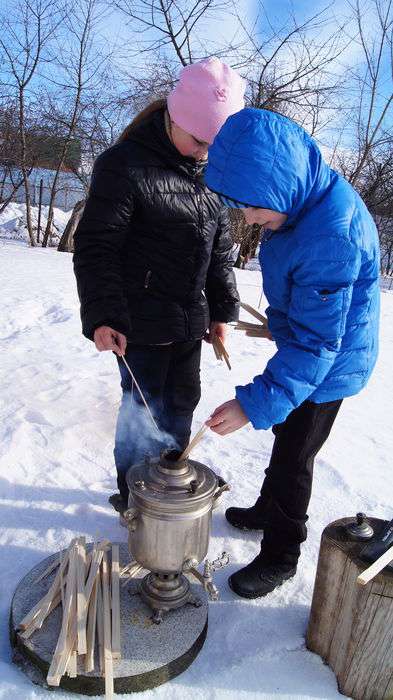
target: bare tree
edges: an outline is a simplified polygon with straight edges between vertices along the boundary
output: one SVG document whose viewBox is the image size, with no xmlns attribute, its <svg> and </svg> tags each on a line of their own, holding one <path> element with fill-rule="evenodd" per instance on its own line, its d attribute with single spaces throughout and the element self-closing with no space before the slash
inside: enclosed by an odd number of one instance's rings
<svg viewBox="0 0 393 700">
<path fill-rule="evenodd" d="M 60 20 L 60 12 L 52 0 L 23 0 L 16 6 L 14 15 L 4 14 L 0 21 L 0 46 L 1 58 L 5 67 L 7 84 L 8 89 L 17 101 L 18 109 L 18 129 L 19 163 L 25 194 L 27 227 L 31 246 L 36 244 L 32 220 L 29 184 L 29 177 L 31 170 L 30 156 L 28 147 L 26 115 L 31 97 L 29 91 L 32 87 L 39 68 L 46 59 L 44 52 L 51 36 Z"/>
<path fill-rule="evenodd" d="M 57 77 L 50 82 L 56 86 L 56 95 L 49 93 L 47 97 L 49 109 L 46 116 L 48 122 L 57 126 L 62 145 L 51 185 L 48 216 L 42 246 L 46 246 L 50 237 L 53 214 L 60 174 L 64 166 L 71 146 L 76 136 L 79 122 L 83 117 L 83 113 L 89 110 L 93 94 L 103 86 L 103 76 L 109 56 L 106 52 L 99 52 L 95 41 L 97 24 L 102 20 L 103 12 L 99 0 L 79 0 L 78 4 L 70 8 L 64 22 L 64 30 L 67 36 L 67 43 L 62 42 L 63 37 L 59 36 L 57 56 Z"/>
<path fill-rule="evenodd" d="M 149 103 L 158 99 L 165 98 L 176 84 L 178 77 L 178 65 L 164 56 L 155 58 L 146 64 L 145 69 L 142 74 L 135 73 L 129 76 L 130 90 L 124 92 L 121 99 L 121 103 L 129 109 L 137 112 L 143 109 Z"/>
<path fill-rule="evenodd" d="M 0 192 L 0 213 L 2 213 L 13 199 L 18 191 L 23 185 L 23 177 L 18 167 L 18 156 L 16 152 L 15 145 L 18 141 L 18 109 L 15 101 L 8 99 L 4 99 L 3 103 L 0 107 L 0 169 L 1 173 Z"/>
<path fill-rule="evenodd" d="M 302 23 L 298 22 L 294 14 L 288 15 L 281 24 L 274 23 L 261 4 L 259 14 L 251 27 L 237 12 L 237 19 L 248 40 L 248 44 L 238 57 L 234 67 L 240 69 L 247 80 L 249 86 L 247 95 L 250 106 L 277 111 L 296 120 L 314 135 L 329 122 L 332 109 L 337 109 L 337 94 L 342 84 L 342 78 L 334 74 L 333 65 L 345 50 L 349 40 L 343 41 L 342 27 L 332 20 L 328 7 L 311 16 Z"/>
<path fill-rule="evenodd" d="M 235 267 L 244 268 L 248 261 L 255 256 L 257 248 L 261 239 L 262 227 L 258 225 L 247 225 L 242 211 L 238 209 L 230 209 L 229 211 L 231 236 L 235 245 L 238 246 L 238 252 L 237 259 L 235 263 Z"/>
<path fill-rule="evenodd" d="M 358 177 L 356 185 L 375 220 L 380 240 L 381 254 L 381 271 L 386 274 L 392 274 L 393 270 L 393 138 L 376 157 L 372 150 L 370 151 L 361 173 Z"/>
<path fill-rule="evenodd" d="M 202 32 L 198 33 L 204 22 L 216 23 L 232 8 L 232 0 L 116 0 L 115 5 L 132 21 L 133 25 L 138 24 L 144 38 L 138 42 L 138 50 L 154 55 L 171 48 L 173 56 L 184 66 L 196 61 L 208 54 L 206 43 L 202 38 Z"/>
<path fill-rule="evenodd" d="M 361 4 L 359 0 L 352 7 L 358 31 L 357 41 L 361 50 L 363 60 L 360 65 L 351 70 L 350 76 L 357 89 L 354 96 L 352 89 L 352 108 L 350 112 L 351 127 L 356 129 L 356 157 L 347 178 L 353 185 L 357 185 L 370 158 L 375 160 L 379 151 L 388 143 L 392 143 L 393 129 L 391 119 L 388 120 L 393 101 L 393 0 L 371 0 L 366 6 Z"/>
</svg>

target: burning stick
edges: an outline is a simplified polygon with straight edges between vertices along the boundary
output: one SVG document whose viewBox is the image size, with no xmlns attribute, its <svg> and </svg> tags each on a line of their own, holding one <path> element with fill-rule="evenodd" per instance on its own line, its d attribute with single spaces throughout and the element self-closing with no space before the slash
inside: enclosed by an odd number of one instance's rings
<svg viewBox="0 0 393 700">
<path fill-rule="evenodd" d="M 189 444 L 185 449 L 178 459 L 178 461 L 182 461 L 182 460 L 186 459 L 195 446 L 199 443 L 202 438 L 204 434 L 208 429 L 208 428 L 209 427 L 204 424 L 196 434 Z"/>
</svg>

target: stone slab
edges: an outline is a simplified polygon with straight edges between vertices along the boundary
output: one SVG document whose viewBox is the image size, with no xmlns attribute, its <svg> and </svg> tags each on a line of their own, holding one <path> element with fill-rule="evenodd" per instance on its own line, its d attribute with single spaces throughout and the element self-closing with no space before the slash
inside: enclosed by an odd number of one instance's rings
<svg viewBox="0 0 393 700">
<path fill-rule="evenodd" d="M 117 693 L 139 692 L 159 685 L 175 677 L 189 666 L 200 651 L 207 633 L 208 607 L 207 596 L 201 585 L 190 580 L 193 593 L 201 599 L 202 605 L 198 608 L 188 605 L 165 614 L 163 622 L 158 625 L 151 621 L 151 611 L 136 593 L 139 579 L 132 579 L 126 587 L 120 586 L 121 632 L 122 659 L 114 662 L 114 686 Z M 41 573 L 58 557 L 59 553 L 42 561 L 24 577 L 17 587 L 12 601 L 10 615 L 10 636 L 14 651 L 14 661 L 28 674 L 32 681 L 46 687 L 46 676 L 57 640 L 61 624 L 62 611 L 60 606 L 49 615 L 41 630 L 37 630 L 28 641 L 21 639 L 16 630 L 18 624 L 34 605 L 47 591 L 55 573 L 38 583 L 34 583 Z M 97 667 L 93 672 L 86 673 L 83 666 L 83 657 L 78 658 L 78 678 L 63 677 L 59 686 L 69 691 L 90 695 L 105 694 L 104 681 Z M 130 562 L 127 545 L 119 542 L 121 567 Z"/>
</svg>

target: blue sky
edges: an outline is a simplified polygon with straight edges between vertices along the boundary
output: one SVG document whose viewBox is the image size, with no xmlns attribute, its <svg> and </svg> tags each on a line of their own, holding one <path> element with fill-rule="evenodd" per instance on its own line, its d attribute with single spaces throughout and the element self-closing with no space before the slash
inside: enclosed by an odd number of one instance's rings
<svg viewBox="0 0 393 700">
<path fill-rule="evenodd" d="M 308 0 L 297 0 L 293 3 L 289 0 L 266 0 L 263 4 L 264 10 L 272 24 L 277 27 L 284 27 L 290 20 L 291 15 L 295 15 L 297 22 L 301 24 L 312 16 L 326 8 L 326 26 L 315 31 L 315 36 L 320 40 L 330 35 L 334 26 L 327 20 L 335 18 L 341 21 L 349 15 L 350 9 L 347 0 L 334 0 L 331 4 L 321 0 L 316 0 L 312 3 Z M 141 38 L 140 27 L 136 26 L 133 35 L 131 26 L 127 25 L 125 18 L 117 9 L 100 24 L 99 32 L 114 49 L 115 58 L 122 67 L 126 67 L 131 72 L 135 70 L 143 70 L 143 65 L 148 58 L 146 54 L 135 56 L 135 42 Z M 225 43 L 233 36 L 235 24 L 234 19 L 227 16 L 224 21 L 211 22 L 201 25 L 205 39 Z M 355 67 L 363 58 L 359 45 L 353 40 L 345 53 L 336 63 L 333 71 L 338 75 L 344 72 L 345 67 L 349 65 Z M 241 17 L 250 25 L 256 17 L 261 7 L 261 3 L 256 0 L 237 0 L 236 6 Z M 390 63 L 387 55 L 384 65 L 386 80 L 380 87 L 381 93 L 379 100 L 382 102 L 387 93 L 391 90 Z M 267 26 L 266 17 L 260 13 L 259 28 L 262 36 L 270 35 L 271 31 Z M 16 5 L 16 0 L 3 0 L 2 6 L 10 13 Z M 373 28 L 373 14 L 367 13 L 367 27 L 372 34 Z M 353 25 L 346 23 L 345 30 L 348 36 L 356 34 Z M 365 8 L 371 0 L 362 0 Z M 287 60 L 284 52 L 283 61 Z M 388 119 L 391 123 L 392 116 Z"/>
</svg>

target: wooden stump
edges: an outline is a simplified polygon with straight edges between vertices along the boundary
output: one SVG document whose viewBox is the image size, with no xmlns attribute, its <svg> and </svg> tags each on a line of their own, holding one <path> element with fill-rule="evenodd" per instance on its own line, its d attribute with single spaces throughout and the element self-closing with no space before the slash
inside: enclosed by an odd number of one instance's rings
<svg viewBox="0 0 393 700">
<path fill-rule="evenodd" d="M 83 213 L 85 204 L 85 200 L 81 200 L 76 203 L 74 207 L 70 218 L 66 226 L 59 242 L 57 250 L 61 252 L 74 252 L 74 235 Z"/>
<path fill-rule="evenodd" d="M 365 586 L 357 585 L 356 578 L 368 565 L 359 560 L 359 553 L 365 543 L 349 539 L 345 526 L 354 519 L 346 518 L 332 523 L 323 531 L 310 616 L 306 639 L 307 648 L 320 655 L 336 674 L 340 692 L 357 700 L 393 700 L 393 572 L 386 569 Z M 376 535 L 386 523 L 381 520 L 369 518 Z"/>
</svg>

